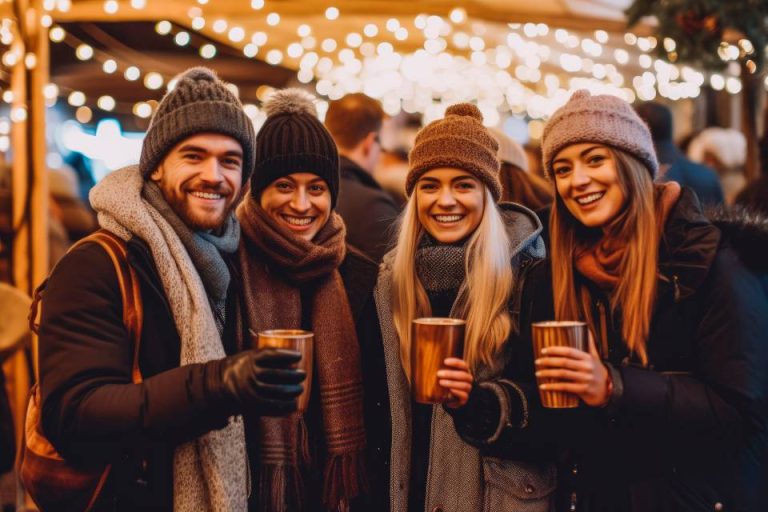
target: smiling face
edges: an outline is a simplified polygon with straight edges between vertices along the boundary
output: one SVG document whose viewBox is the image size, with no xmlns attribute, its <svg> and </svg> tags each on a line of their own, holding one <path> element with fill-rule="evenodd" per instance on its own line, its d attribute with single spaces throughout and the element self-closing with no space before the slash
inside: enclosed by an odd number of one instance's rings
<svg viewBox="0 0 768 512">
<path fill-rule="evenodd" d="M 313 173 L 301 172 L 279 178 L 271 183 L 262 191 L 259 201 L 260 206 L 278 223 L 305 240 L 311 241 L 329 219 L 332 209 L 331 204 L 332 200 L 330 190 L 325 180 Z"/>
<path fill-rule="evenodd" d="M 621 187 L 617 161 L 611 150 L 603 145 L 591 143 L 582 143 L 569 146 L 560 151 L 553 160 L 553 171 L 557 192 L 572 215 L 585 226 L 595 228 L 605 228 L 617 217 L 624 207 L 626 199 Z"/>
<path fill-rule="evenodd" d="M 442 243 L 453 243 L 464 239 L 472 234 L 481 222 L 484 211 L 485 186 L 475 177 L 462 169 L 445 167 L 432 169 L 421 176 L 415 186 L 415 190 L 418 219 L 422 225 L 433 238 Z"/>
<path fill-rule="evenodd" d="M 190 137 L 177 144 L 166 156 L 150 176 L 151 180 L 157 183 L 169 205 L 182 221 L 194 231 L 208 231 L 217 229 L 222 225 L 239 200 L 242 183 L 243 152 L 240 143 L 231 137 L 212 133 L 202 133 Z"/>
</svg>

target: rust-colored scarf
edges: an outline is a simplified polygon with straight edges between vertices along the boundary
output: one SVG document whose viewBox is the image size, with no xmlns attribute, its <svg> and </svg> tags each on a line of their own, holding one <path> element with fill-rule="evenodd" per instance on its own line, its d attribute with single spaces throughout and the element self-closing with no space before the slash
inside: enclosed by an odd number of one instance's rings
<svg viewBox="0 0 768 512">
<path fill-rule="evenodd" d="M 615 289 L 619 281 L 620 266 L 624 256 L 627 242 L 622 238 L 608 233 L 596 241 L 579 240 L 574 257 L 574 263 L 577 270 L 588 279 L 604 289 L 611 290 Z M 668 182 L 655 185 L 655 205 L 658 237 L 661 237 L 670 211 L 677 202 L 681 193 L 681 186 L 675 182 Z"/>
<path fill-rule="evenodd" d="M 249 198 L 239 207 L 237 214 L 243 233 L 239 251 L 247 326 L 255 332 L 270 329 L 301 328 L 302 310 L 301 291 L 311 290 L 311 328 L 315 336 L 314 372 L 317 376 L 327 451 L 323 484 L 323 501 L 328 510 L 347 510 L 350 499 L 360 494 L 366 485 L 364 456 L 365 446 L 361 360 L 354 322 L 341 276 L 338 269 L 346 254 L 345 228 L 340 216 L 334 212 L 326 224 L 311 242 L 295 236 L 277 224 L 258 204 Z M 301 473 L 309 461 L 301 439 L 306 433 L 303 420 L 295 414 L 287 418 L 261 418 L 259 442 L 260 462 L 258 481 L 259 510 L 274 512 L 303 510 L 304 492 Z"/>
</svg>

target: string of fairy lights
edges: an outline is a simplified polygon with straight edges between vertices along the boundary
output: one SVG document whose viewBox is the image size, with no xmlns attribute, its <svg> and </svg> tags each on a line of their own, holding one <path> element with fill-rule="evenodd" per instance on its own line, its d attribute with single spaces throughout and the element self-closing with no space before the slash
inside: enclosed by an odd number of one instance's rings
<svg viewBox="0 0 768 512">
<path fill-rule="evenodd" d="M 377 20 L 358 16 L 359 27 L 334 30 L 345 14 L 337 7 L 319 8 L 311 23 L 281 13 L 282 3 L 265 0 L 251 0 L 248 24 L 258 21 L 259 30 L 249 31 L 243 22 L 222 17 L 208 0 L 196 0 L 187 9 L 188 24 L 181 26 L 164 19 L 156 23 L 155 30 L 160 37 L 170 37 L 178 47 L 195 47 L 201 59 L 214 63 L 223 45 L 240 50 L 244 57 L 295 70 L 297 82 L 313 88 L 320 98 L 318 109 L 323 116 L 328 102 L 351 92 L 363 92 L 380 100 L 389 115 L 402 111 L 423 113 L 426 122 L 442 115 L 446 105 L 459 101 L 476 101 L 488 125 L 496 125 L 506 116 L 526 117 L 531 137 L 539 136 L 545 119 L 568 98 L 571 90 L 584 87 L 594 92 L 614 94 L 630 101 L 660 97 L 675 100 L 698 97 L 704 85 L 736 95 L 743 89 L 737 59 L 756 50 L 747 39 L 721 45 L 719 55 L 729 65 L 724 72 L 706 72 L 651 56 L 651 52 L 660 44 L 674 58 L 676 41 L 631 33 L 619 34 L 601 30 L 578 32 L 541 23 L 505 24 L 471 18 L 463 8 L 454 8 L 444 15 L 420 14 L 412 17 Z M 57 13 L 71 10 L 71 0 L 45 0 L 41 24 L 49 30 L 50 43 L 69 45 L 79 61 L 99 61 L 104 74 L 120 73 L 126 81 L 141 82 L 149 93 L 173 87 L 173 77 L 145 63 L 141 67 L 96 48 L 53 23 Z M 76 109 L 77 121 L 88 124 L 95 108 L 107 112 L 131 113 L 140 118 L 149 118 L 157 104 L 155 99 L 128 104 L 105 95 L 89 99 L 83 92 L 48 83 L 43 91 L 49 107 L 63 100 Z M 13 66 L 22 58 L 29 69 L 36 65 L 36 56 L 23 53 L 14 42 L 11 18 L 0 20 L 0 41 L 6 48 L 0 60 L 5 67 Z M 105 0 L 103 10 L 111 16 L 125 9 L 145 10 L 148 0 Z M 265 117 L 256 104 L 245 104 L 246 112 L 258 126 Z M 262 102 L 272 89 L 264 84 L 255 91 L 256 98 Z M 1 93 L 4 102 L 13 102 L 11 90 Z M 11 112 L 11 120 L 19 120 L 23 114 Z M 0 121 L 0 151 L 2 147 L 3 126 Z"/>
</svg>

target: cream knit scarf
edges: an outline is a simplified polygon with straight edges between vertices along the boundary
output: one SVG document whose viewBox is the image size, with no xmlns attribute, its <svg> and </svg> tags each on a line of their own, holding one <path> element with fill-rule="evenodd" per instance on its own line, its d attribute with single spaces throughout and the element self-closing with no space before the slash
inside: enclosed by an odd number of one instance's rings
<svg viewBox="0 0 768 512">
<path fill-rule="evenodd" d="M 91 191 L 90 200 L 101 226 L 126 240 L 136 236 L 148 244 L 170 305 L 181 342 L 180 365 L 206 362 L 224 357 L 224 349 L 201 278 L 177 234 L 160 213 L 142 198 L 141 194 L 144 183 L 137 166 L 129 166 L 110 174 Z M 210 511 L 215 512 L 243 511 L 247 510 L 248 480 L 244 430 L 242 417 L 232 417 L 224 429 L 212 431 L 176 448 L 174 459 L 174 512 Z"/>
</svg>

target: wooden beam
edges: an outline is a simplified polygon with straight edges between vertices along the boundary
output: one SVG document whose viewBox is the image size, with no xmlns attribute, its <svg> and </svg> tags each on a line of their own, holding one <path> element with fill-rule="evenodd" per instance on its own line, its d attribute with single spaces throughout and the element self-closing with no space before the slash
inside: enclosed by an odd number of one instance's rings
<svg viewBox="0 0 768 512">
<path fill-rule="evenodd" d="M 432 14 L 447 17 L 455 4 L 441 0 L 404 1 L 378 0 L 321 0 L 310 2 L 272 2 L 269 7 L 259 11 L 254 11 L 246 0 L 216 1 L 215 10 L 205 8 L 194 2 L 175 0 L 164 2 L 150 2 L 141 10 L 133 9 L 126 0 L 121 2 L 117 13 L 109 14 L 104 11 L 104 3 L 100 0 L 73 1 L 71 8 L 66 12 L 55 11 L 51 13 L 56 21 L 67 22 L 95 21 L 102 22 L 149 21 L 165 19 L 185 24 L 189 24 L 188 10 L 194 7 L 203 9 L 204 16 L 241 20 L 246 23 L 261 19 L 269 12 L 276 12 L 286 19 L 292 18 L 308 22 L 319 21 L 331 24 L 323 18 L 325 9 L 332 5 L 339 8 L 342 16 L 362 16 L 367 18 L 414 17 L 420 14 Z M 483 2 L 465 2 L 464 7 L 470 19 L 501 23 L 545 23 L 551 26 L 586 31 L 600 29 L 621 34 L 627 31 L 626 21 L 621 20 L 580 16 L 563 7 L 555 12 L 551 9 L 538 9 L 516 2 L 498 2 L 499 8 Z M 651 28 L 646 25 L 639 25 L 633 31 L 650 36 Z"/>
</svg>

